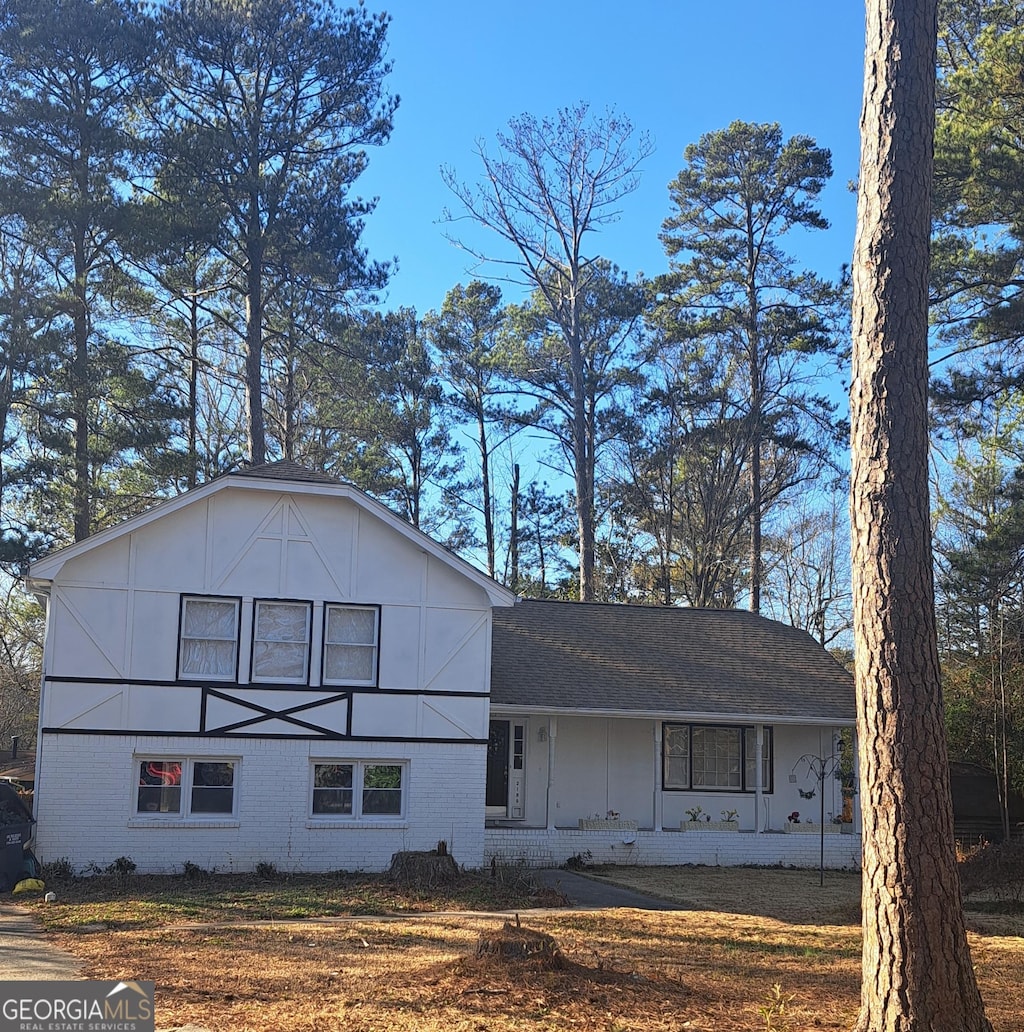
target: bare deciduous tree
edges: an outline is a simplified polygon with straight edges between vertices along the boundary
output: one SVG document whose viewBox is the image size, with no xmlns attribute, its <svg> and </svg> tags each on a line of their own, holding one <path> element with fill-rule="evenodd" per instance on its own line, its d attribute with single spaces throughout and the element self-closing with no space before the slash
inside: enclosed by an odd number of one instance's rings
<svg viewBox="0 0 1024 1032">
<path fill-rule="evenodd" d="M 467 217 L 497 234 L 510 250 L 510 257 L 500 258 L 461 239 L 457 242 L 480 262 L 495 263 L 509 270 L 507 278 L 529 286 L 548 309 L 548 318 L 560 331 L 571 404 L 570 432 L 579 542 L 581 600 L 593 600 L 595 537 L 593 435 L 588 425 L 585 351 L 586 325 L 585 300 L 601 267 L 597 257 L 585 253 L 586 237 L 619 218 L 618 202 L 639 185 L 638 166 L 653 148 L 645 135 L 635 141 L 632 122 L 613 113 L 591 118 L 586 103 L 560 110 L 554 118 L 539 119 L 527 114 L 510 120 L 508 132 L 498 134 L 498 153 L 490 154 L 482 143 L 476 148 L 485 173 L 477 187 L 461 184 L 452 168 L 442 169 L 442 178 L 462 203 Z"/>
</svg>

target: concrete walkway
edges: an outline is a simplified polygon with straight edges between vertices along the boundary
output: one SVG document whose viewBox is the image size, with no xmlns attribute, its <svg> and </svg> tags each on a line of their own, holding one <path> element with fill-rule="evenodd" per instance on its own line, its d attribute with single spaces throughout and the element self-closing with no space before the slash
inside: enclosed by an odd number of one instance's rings
<svg viewBox="0 0 1024 1032">
<path fill-rule="evenodd" d="M 44 980 L 49 981 L 81 978 L 81 962 L 69 953 L 50 942 L 26 909 L 5 901 L 0 903 L 0 979 L 17 981 L 32 980 Z"/>
</svg>

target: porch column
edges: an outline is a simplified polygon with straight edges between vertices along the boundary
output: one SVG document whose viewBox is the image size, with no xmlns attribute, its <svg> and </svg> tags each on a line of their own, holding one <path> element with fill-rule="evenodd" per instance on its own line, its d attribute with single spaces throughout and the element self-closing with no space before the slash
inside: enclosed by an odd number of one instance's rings
<svg viewBox="0 0 1024 1032">
<path fill-rule="evenodd" d="M 555 782 L 555 771 L 557 724 L 557 717 L 551 715 L 548 719 L 548 772 L 546 792 L 547 831 L 554 831 L 555 823 L 552 802 L 552 792 Z"/>
<path fill-rule="evenodd" d="M 755 729 L 755 810 L 754 833 L 760 835 L 762 827 L 763 783 L 763 732 L 764 728 L 762 724 L 756 724 Z"/>
<path fill-rule="evenodd" d="M 663 830 L 663 795 L 661 788 L 662 722 L 656 719 L 653 723 L 653 742 L 654 746 L 653 767 L 653 830 L 659 832 Z"/>
<path fill-rule="evenodd" d="M 859 757 L 859 745 L 857 737 L 857 731 L 855 727 L 851 738 L 852 744 L 854 783 L 856 791 L 855 801 L 852 809 L 853 825 L 852 830 L 855 835 L 861 835 L 860 805 L 859 801 L 862 797 L 861 788 L 861 777 Z"/>
</svg>

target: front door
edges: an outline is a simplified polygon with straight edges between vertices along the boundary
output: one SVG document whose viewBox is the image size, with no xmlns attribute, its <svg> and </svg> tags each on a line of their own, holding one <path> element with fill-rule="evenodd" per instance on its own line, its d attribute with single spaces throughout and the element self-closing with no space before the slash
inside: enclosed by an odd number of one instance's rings
<svg viewBox="0 0 1024 1032">
<path fill-rule="evenodd" d="M 486 776 L 486 815 L 492 818 L 521 819 L 525 816 L 524 803 L 524 792 L 525 724 L 506 720 L 490 720 Z"/>
</svg>

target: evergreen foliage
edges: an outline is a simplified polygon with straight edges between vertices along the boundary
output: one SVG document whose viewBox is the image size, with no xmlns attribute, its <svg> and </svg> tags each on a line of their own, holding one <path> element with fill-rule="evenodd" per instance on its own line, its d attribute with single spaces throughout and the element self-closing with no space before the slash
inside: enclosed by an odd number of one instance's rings
<svg viewBox="0 0 1024 1032">
<path fill-rule="evenodd" d="M 834 284 L 798 267 L 781 240 L 790 229 L 823 230 L 828 226 L 816 203 L 832 171 L 830 154 L 805 135 L 784 139 L 779 125 L 736 122 L 725 129 L 706 134 L 685 150 L 685 166 L 669 187 L 673 213 L 665 220 L 661 237 L 673 269 L 658 285 L 663 298 L 654 317 L 667 340 L 697 354 L 713 392 L 728 403 L 728 419 L 737 438 L 730 447 L 744 469 L 749 498 L 743 518 L 749 533 L 748 592 L 750 609 L 759 611 L 763 577 L 762 524 L 774 500 L 818 471 L 842 432 L 833 402 L 809 385 L 820 371 L 811 364 L 818 355 L 842 355 L 841 290 Z M 733 502 L 722 516 L 734 524 L 739 502 Z M 727 523 L 709 530 L 722 539 L 730 533 Z"/>
</svg>

